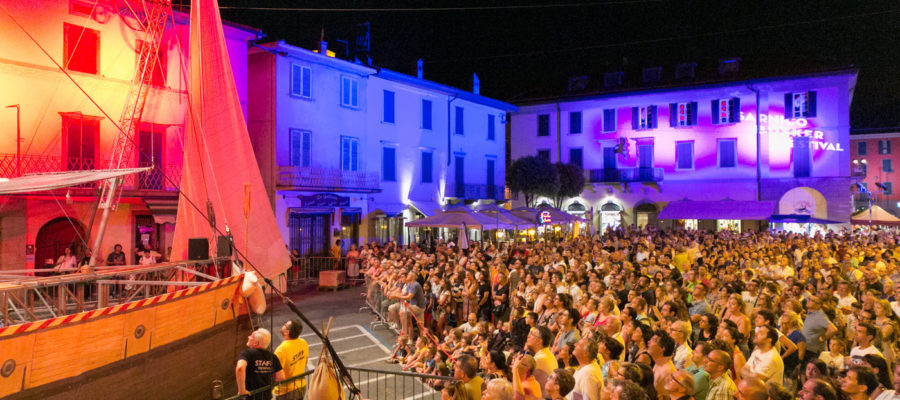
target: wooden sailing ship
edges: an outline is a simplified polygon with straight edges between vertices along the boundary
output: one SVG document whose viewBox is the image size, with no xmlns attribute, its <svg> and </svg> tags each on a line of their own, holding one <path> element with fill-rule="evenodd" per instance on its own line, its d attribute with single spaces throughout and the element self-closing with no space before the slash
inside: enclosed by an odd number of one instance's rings
<svg viewBox="0 0 900 400">
<path fill-rule="evenodd" d="M 124 267 L 100 267 L 83 273 L 50 277 L 25 277 L 0 283 L 0 299 L 5 313 L 27 313 L 32 321 L 0 327 L 0 399 L 71 399 L 94 398 L 187 399 L 214 398 L 216 394 L 234 393 L 234 364 L 251 330 L 248 294 L 255 293 L 257 312 L 261 288 L 250 284 L 248 274 L 237 269 L 233 275 L 213 267 L 224 262 L 230 271 L 232 258 Z M 208 238 L 214 243 L 218 236 L 233 237 L 234 252 L 249 270 L 254 269 L 266 278 L 277 279 L 289 265 L 289 257 L 281 237 L 253 155 L 231 71 L 216 1 L 192 1 L 188 105 L 183 164 L 172 259 L 186 259 L 188 238 Z M 55 187 L 65 186 L 63 181 L 82 182 L 103 171 L 77 171 L 55 177 Z M 117 177 L 107 179 L 100 205 L 106 204 L 105 217 L 115 196 Z M 84 303 L 84 289 L 89 286 L 99 292 L 95 310 Z M 9 186 L 33 184 L 37 177 L 26 177 L 0 183 Z M 52 316 L 40 320 L 34 306 L 42 304 Z M 46 303 L 50 295 L 60 304 Z M 121 302 L 110 301 L 117 295 Z"/>
</svg>

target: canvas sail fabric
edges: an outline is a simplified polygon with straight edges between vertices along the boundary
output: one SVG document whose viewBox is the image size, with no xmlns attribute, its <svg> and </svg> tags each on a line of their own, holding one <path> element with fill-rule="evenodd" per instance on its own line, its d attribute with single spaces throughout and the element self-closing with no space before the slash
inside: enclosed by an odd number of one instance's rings
<svg viewBox="0 0 900 400">
<path fill-rule="evenodd" d="M 187 244 L 189 238 L 207 237 L 212 244 L 215 236 L 206 218 L 185 200 L 185 196 L 205 213 L 208 199 L 213 205 L 216 227 L 225 233 L 226 221 L 233 235 L 235 247 L 266 277 L 273 278 L 290 267 L 289 255 L 282 238 L 262 180 L 250 141 L 238 96 L 228 55 L 216 0 L 192 2 L 190 34 L 190 61 L 188 97 L 189 106 L 185 132 L 183 165 L 181 185 L 182 196 L 179 200 L 173 244 L 173 259 L 187 259 Z M 244 185 L 249 183 L 249 224 L 245 222 Z"/>
<path fill-rule="evenodd" d="M 11 194 L 50 190 L 75 186 L 86 183 L 104 180 L 111 178 L 149 171 L 151 167 L 143 168 L 114 169 L 110 170 L 92 170 L 70 171 L 29 175 L 7 179 L 0 179 L 0 194 Z"/>
</svg>

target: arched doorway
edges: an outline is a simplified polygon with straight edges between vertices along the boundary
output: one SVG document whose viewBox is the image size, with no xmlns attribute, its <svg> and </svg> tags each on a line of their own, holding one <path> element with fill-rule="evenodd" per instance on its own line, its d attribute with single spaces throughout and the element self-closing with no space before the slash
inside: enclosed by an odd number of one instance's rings
<svg viewBox="0 0 900 400">
<path fill-rule="evenodd" d="M 644 203 L 635 207 L 636 220 L 635 223 L 637 228 L 641 229 L 647 226 L 647 225 L 656 226 L 656 221 L 659 210 L 655 204 L 651 203 Z"/>
<path fill-rule="evenodd" d="M 622 209 L 619 205 L 610 201 L 600 206 L 600 221 L 601 233 L 611 229 L 617 229 L 621 224 L 621 217 Z"/>
<path fill-rule="evenodd" d="M 74 248 L 73 252 L 76 254 L 81 254 L 82 239 L 85 235 L 85 229 L 79 221 L 66 217 L 60 217 L 47 222 L 38 232 L 35 242 L 35 268 L 43 268 L 48 264 L 52 265 L 63 254 L 66 247 Z"/>
</svg>

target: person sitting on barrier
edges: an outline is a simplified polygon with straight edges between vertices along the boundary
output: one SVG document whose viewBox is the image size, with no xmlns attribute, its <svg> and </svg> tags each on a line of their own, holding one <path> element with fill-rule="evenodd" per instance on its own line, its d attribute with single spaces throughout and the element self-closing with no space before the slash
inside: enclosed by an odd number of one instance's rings
<svg viewBox="0 0 900 400">
<path fill-rule="evenodd" d="M 393 296 L 398 302 L 390 306 L 389 310 L 389 314 L 394 315 L 399 312 L 401 327 L 401 332 L 415 338 L 414 332 L 411 325 L 421 323 L 424 319 L 424 290 L 417 280 L 417 274 L 414 272 L 408 272 L 405 276 L 405 285 L 401 292 Z"/>
</svg>

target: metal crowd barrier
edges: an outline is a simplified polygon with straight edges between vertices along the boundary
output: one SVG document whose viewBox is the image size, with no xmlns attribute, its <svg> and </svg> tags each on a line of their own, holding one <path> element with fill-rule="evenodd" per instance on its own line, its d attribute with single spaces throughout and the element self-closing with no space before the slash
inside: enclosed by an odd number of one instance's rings
<svg viewBox="0 0 900 400">
<path fill-rule="evenodd" d="M 288 284 L 293 287 L 297 287 L 310 286 L 318 283 L 320 272 L 340 270 L 347 271 L 347 259 L 343 258 L 337 259 L 333 257 L 300 257 L 292 261 L 292 265 L 286 272 L 286 276 Z M 359 274 L 355 277 L 346 276 L 346 282 L 350 285 L 356 285 L 364 283 L 363 265 L 359 265 Z"/>
<path fill-rule="evenodd" d="M 354 383 L 360 390 L 362 398 L 369 400 L 425 399 L 429 400 L 441 398 L 440 390 L 435 388 L 433 384 L 444 385 L 452 383 L 455 378 L 448 376 L 429 375 L 407 372 L 348 367 L 347 369 Z M 272 391 L 276 386 L 299 379 L 308 378 L 313 374 L 314 370 L 308 370 L 302 374 L 272 385 L 257 389 L 251 392 L 251 395 Z M 239 400 L 243 397 L 235 395 L 225 400 Z M 345 398 L 349 398 L 349 391 L 344 387 Z M 301 399 L 309 399 L 305 392 Z M 309 379 L 307 379 L 307 390 L 309 386 Z"/>
</svg>

